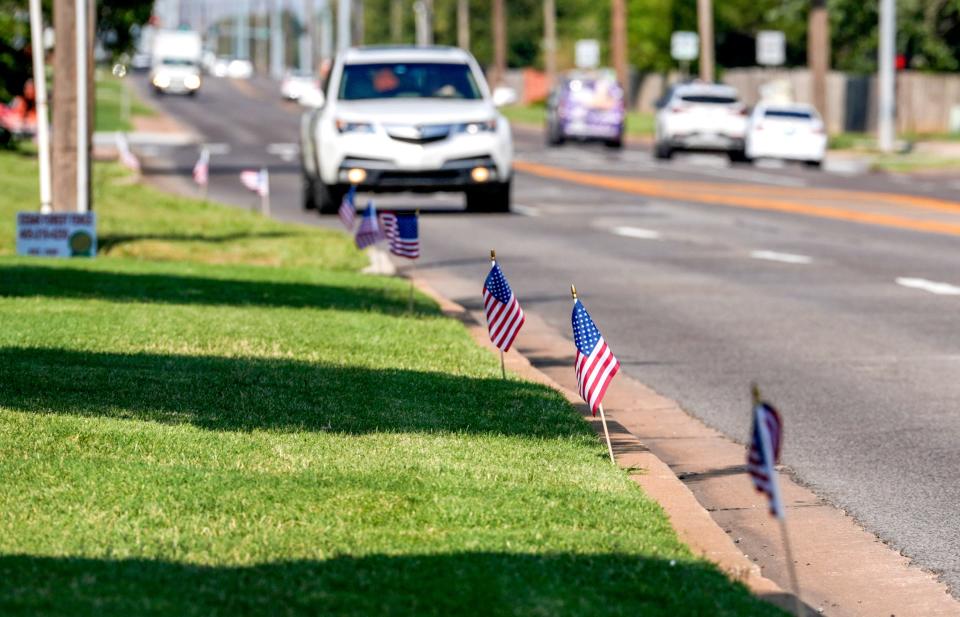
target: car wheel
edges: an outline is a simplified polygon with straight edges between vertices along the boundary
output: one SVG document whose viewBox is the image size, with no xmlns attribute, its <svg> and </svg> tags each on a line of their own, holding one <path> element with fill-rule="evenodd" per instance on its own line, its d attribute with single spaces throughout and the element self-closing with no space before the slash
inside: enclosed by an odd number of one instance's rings
<svg viewBox="0 0 960 617">
<path fill-rule="evenodd" d="M 315 198 L 315 188 L 314 181 L 304 173 L 302 177 L 302 206 L 303 210 L 313 210 L 317 209 L 317 206 Z"/>
<path fill-rule="evenodd" d="M 729 152 L 728 153 L 728 157 L 731 162 L 736 163 L 750 162 L 744 150 L 734 150 Z"/>
<path fill-rule="evenodd" d="M 613 139 L 605 140 L 604 144 L 607 148 L 612 149 L 623 149 L 623 141 L 622 136 Z"/>
<path fill-rule="evenodd" d="M 321 215 L 334 214 L 339 210 L 340 203 L 347 191 L 342 185 L 327 185 L 318 179 L 314 183 L 314 193 L 315 207 Z"/>
<path fill-rule="evenodd" d="M 491 186 L 482 188 L 470 189 L 466 191 L 466 206 L 468 211 L 473 212 L 502 213 L 506 213 L 510 211 L 511 199 L 511 180 L 503 183 L 497 183 Z"/>
<path fill-rule="evenodd" d="M 549 146 L 559 146 L 563 144 L 565 140 L 559 126 L 556 125 L 548 124 L 547 129 L 547 142 Z"/>
<path fill-rule="evenodd" d="M 806 160 L 808 161 L 804 161 L 804 163 L 807 167 L 814 168 L 819 168 L 823 165 L 821 160 Z"/>
<path fill-rule="evenodd" d="M 673 153 L 673 149 L 667 144 L 659 142 L 655 144 L 654 150 L 654 154 L 655 158 L 663 160 L 667 160 L 672 158 Z"/>
</svg>

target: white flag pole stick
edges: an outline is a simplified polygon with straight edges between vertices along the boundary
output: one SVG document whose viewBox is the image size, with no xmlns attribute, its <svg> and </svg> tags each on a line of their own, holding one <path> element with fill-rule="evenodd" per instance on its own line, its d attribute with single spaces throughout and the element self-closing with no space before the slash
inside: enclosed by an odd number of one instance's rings
<svg viewBox="0 0 960 617">
<path fill-rule="evenodd" d="M 602 422 L 607 448 L 611 463 L 616 464 L 613 452 L 607 424 L 603 407 L 601 402 L 599 406 L 599 410 Z"/>
<path fill-rule="evenodd" d="M 261 188 L 261 212 L 263 216 L 270 217 L 271 213 L 270 211 L 269 180 L 268 172 L 266 168 L 262 168 L 260 174 L 265 188 Z"/>
<path fill-rule="evenodd" d="M 800 589 L 790 542 L 785 517 L 780 516 L 780 523 L 787 565 L 795 602 L 795 609 L 796 617 L 804 617 L 805 613 L 802 601 L 800 597 Z"/>
</svg>

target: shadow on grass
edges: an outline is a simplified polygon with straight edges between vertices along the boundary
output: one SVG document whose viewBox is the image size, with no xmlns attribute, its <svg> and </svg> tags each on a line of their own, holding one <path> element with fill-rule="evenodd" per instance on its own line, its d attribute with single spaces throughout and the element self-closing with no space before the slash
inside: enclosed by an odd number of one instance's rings
<svg viewBox="0 0 960 617">
<path fill-rule="evenodd" d="M 289 232 L 279 231 L 271 232 L 241 232 L 217 235 L 205 234 L 109 234 L 98 237 L 98 252 L 106 252 L 117 246 L 132 242 L 141 241 L 186 242 L 200 242 L 218 244 L 247 239 L 270 239 L 285 238 L 294 235 Z"/>
<path fill-rule="evenodd" d="M 406 370 L 375 370 L 272 359 L 143 354 L 93 353 L 58 349 L 0 348 L 0 406 L 22 411 L 145 420 L 171 424 L 188 423 L 207 430 L 246 431 L 260 429 L 287 431 L 328 431 L 359 434 L 371 432 L 459 432 L 534 436 L 550 438 L 589 434 L 589 429 L 554 390 L 532 383 L 494 378 L 482 379 Z"/>
<path fill-rule="evenodd" d="M 11 615 L 131 616 L 232 615 L 548 615 L 738 616 L 785 615 L 759 600 L 706 564 L 678 562 L 620 554 L 579 555 L 566 553 L 542 555 L 470 552 L 438 555 L 372 555 L 360 557 L 341 556 L 325 560 L 279 561 L 244 567 L 190 565 L 172 562 L 138 559 L 121 560 L 0 555 L 0 614 Z"/>
<path fill-rule="evenodd" d="M 370 287 L 324 285 L 320 284 L 208 278 L 196 276 L 152 273 L 128 273 L 65 267 L 47 267 L 27 265 L 0 266 L 0 297 L 45 297 L 106 300 L 110 301 L 229 306 L 255 306 L 373 311 L 391 314 L 406 313 L 408 306 L 407 290 L 390 289 L 378 279 L 370 277 Z M 428 300 L 416 296 L 414 310 L 420 313 L 437 314 L 439 310 Z"/>
</svg>

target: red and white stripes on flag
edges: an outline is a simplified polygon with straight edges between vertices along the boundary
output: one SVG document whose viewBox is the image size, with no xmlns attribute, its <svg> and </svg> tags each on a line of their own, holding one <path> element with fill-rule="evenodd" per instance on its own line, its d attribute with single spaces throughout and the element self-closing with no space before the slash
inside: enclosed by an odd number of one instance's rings
<svg viewBox="0 0 960 617">
<path fill-rule="evenodd" d="M 389 250 L 393 255 L 410 259 L 417 259 L 420 255 L 419 228 L 418 222 L 419 214 L 415 213 L 403 213 L 395 215 L 393 235 L 388 237 L 389 241 Z"/>
<path fill-rule="evenodd" d="M 354 232 L 356 216 L 355 201 L 356 189 L 356 185 L 352 185 L 341 201 L 338 211 L 338 215 L 341 221 L 348 231 Z"/>
<path fill-rule="evenodd" d="M 574 299 L 574 306 L 572 314 L 572 324 L 574 340 L 576 347 L 575 371 L 580 395 L 590 408 L 594 416 L 599 409 L 608 386 L 618 371 L 620 366 L 618 361 L 605 342 L 601 334 L 579 299 Z"/>
<path fill-rule="evenodd" d="M 204 147 L 202 149 L 198 159 L 193 167 L 192 174 L 194 182 L 199 186 L 207 186 L 209 179 L 209 165 L 210 153 L 208 148 Z"/>
<path fill-rule="evenodd" d="M 385 239 L 389 241 L 393 240 L 397 234 L 397 217 L 395 213 L 391 211 L 380 211 L 378 214 L 378 223 Z"/>
<path fill-rule="evenodd" d="M 509 350 L 525 320 L 525 315 L 517 299 L 509 285 L 498 264 L 494 261 L 483 288 L 483 300 L 489 336 L 494 345 L 504 352 Z"/>
<path fill-rule="evenodd" d="M 128 141 L 125 134 L 121 132 L 116 132 L 116 146 L 119 162 L 125 167 L 131 170 L 139 172 L 141 168 L 139 159 L 134 155 L 130 149 Z"/>
<path fill-rule="evenodd" d="M 779 460 L 782 438 L 782 422 L 779 414 L 773 406 L 763 401 L 757 401 L 754 406 L 751 430 L 751 438 L 747 456 L 747 469 L 757 490 L 767 495 L 770 503 L 770 513 L 781 520 L 784 516 L 784 512 L 775 465 Z"/>
<path fill-rule="evenodd" d="M 363 249 L 384 239 L 383 234 L 377 222 L 377 213 L 373 200 L 369 201 L 355 235 L 355 244 L 359 249 Z"/>
<path fill-rule="evenodd" d="M 258 171 L 254 170 L 245 170 L 240 172 L 240 179 L 245 188 L 263 197 L 269 196 L 269 176 L 266 168 L 262 168 Z"/>
</svg>

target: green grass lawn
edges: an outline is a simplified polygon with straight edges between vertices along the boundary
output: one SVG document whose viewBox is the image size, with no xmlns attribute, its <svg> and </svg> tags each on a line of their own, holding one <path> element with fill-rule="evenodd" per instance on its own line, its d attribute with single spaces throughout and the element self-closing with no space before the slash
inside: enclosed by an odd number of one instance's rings
<svg viewBox="0 0 960 617">
<path fill-rule="evenodd" d="M 15 615 L 731 615 L 780 615 L 680 544 L 663 513 L 623 472 L 610 466 L 595 435 L 558 393 L 536 384 L 499 378 L 499 363 L 424 297 L 406 314 L 406 282 L 356 274 L 363 261 L 342 234 L 268 222 L 253 214 L 168 196 L 128 183 L 114 165 L 99 170 L 97 208 L 105 250 L 96 260 L 44 261 L 10 256 L 13 212 L 35 201 L 33 164 L 21 155 L 0 153 L 0 372 L 0 615 Z"/>
<path fill-rule="evenodd" d="M 523 125 L 535 125 L 540 128 L 544 125 L 546 116 L 546 107 L 542 104 L 535 104 L 531 105 L 513 105 L 500 108 L 503 115 L 513 122 Z M 626 122 L 626 134 L 634 136 L 653 136 L 655 124 L 654 114 L 634 111 L 628 111 Z"/>
<path fill-rule="evenodd" d="M 149 116 L 155 113 L 153 109 L 144 104 L 128 85 L 102 68 L 97 70 L 97 79 L 95 87 L 94 131 L 129 131 L 133 129 L 129 118 L 124 118 L 122 111 L 124 88 L 130 98 L 130 116 Z"/>
</svg>

